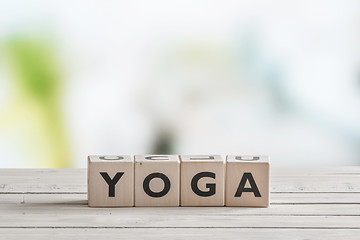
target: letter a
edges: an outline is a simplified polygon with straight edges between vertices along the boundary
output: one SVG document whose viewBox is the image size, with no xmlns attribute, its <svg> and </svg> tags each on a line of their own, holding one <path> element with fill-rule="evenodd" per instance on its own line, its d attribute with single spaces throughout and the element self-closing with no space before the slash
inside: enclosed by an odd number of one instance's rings
<svg viewBox="0 0 360 240">
<path fill-rule="evenodd" d="M 237 190 L 234 197 L 241 197 L 241 196 L 243 192 L 253 192 L 256 198 L 257 197 L 261 197 L 261 195 L 255 182 L 253 177 L 251 173 L 245 172 L 243 175 Z M 245 188 L 245 185 L 247 181 L 249 181 L 250 187 L 251 188 Z"/>
</svg>

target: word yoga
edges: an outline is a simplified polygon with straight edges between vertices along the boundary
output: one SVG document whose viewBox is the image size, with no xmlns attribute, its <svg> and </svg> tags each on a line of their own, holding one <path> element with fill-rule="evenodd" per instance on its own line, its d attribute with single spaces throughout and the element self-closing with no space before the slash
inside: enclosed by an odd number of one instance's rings
<svg viewBox="0 0 360 240">
<path fill-rule="evenodd" d="M 116 156 L 88 156 L 88 206 L 93 207 L 149 206 L 238 206 L 269 207 L 269 182 L 270 173 L 269 158 L 265 156 L 242 156 L 228 155 L 224 161 L 220 155 L 136 155 L 132 157 L 125 155 Z"/>
</svg>

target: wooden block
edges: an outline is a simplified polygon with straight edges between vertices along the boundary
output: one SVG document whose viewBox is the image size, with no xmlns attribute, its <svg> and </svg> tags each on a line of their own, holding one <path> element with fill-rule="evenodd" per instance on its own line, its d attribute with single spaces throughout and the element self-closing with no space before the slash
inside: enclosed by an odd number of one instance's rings
<svg viewBox="0 0 360 240">
<path fill-rule="evenodd" d="M 226 206 L 240 206 L 263 207 L 269 207 L 269 193 L 270 173 L 269 158 L 266 156 L 236 156 L 232 155 L 227 157 L 226 172 Z"/>
<path fill-rule="evenodd" d="M 181 155 L 181 197 L 180 206 L 224 206 L 225 173 L 225 161 L 218 155 Z"/>
<path fill-rule="evenodd" d="M 179 206 L 180 182 L 180 161 L 178 155 L 135 155 L 135 206 Z"/>
<path fill-rule="evenodd" d="M 88 205 L 91 207 L 107 207 L 130 206 L 134 205 L 134 160 L 129 156 L 117 155 L 119 156 L 88 156 Z"/>
</svg>

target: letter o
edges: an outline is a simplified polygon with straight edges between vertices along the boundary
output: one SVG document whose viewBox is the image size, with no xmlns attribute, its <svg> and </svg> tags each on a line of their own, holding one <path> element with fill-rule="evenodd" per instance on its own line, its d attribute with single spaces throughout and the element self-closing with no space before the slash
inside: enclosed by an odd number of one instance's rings
<svg viewBox="0 0 360 240">
<path fill-rule="evenodd" d="M 143 184 L 143 188 L 146 194 L 152 197 L 153 197 L 157 198 L 165 196 L 169 191 L 171 186 L 169 178 L 166 175 L 162 173 L 151 173 L 144 179 Z M 153 192 L 150 188 L 150 181 L 155 178 L 159 178 L 162 179 L 164 183 L 164 187 L 162 191 L 158 192 Z"/>
</svg>

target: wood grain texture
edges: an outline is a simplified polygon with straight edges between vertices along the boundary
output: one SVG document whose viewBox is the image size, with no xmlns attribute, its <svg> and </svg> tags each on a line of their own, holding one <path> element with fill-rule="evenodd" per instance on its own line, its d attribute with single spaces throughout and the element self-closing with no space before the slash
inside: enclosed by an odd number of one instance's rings
<svg viewBox="0 0 360 240">
<path fill-rule="evenodd" d="M 181 163 L 181 183 L 180 206 L 225 206 L 225 161 L 220 155 L 180 155 Z"/>
<path fill-rule="evenodd" d="M 272 193 L 271 198 L 271 205 L 284 204 L 330 204 L 360 204 L 360 193 L 354 193 L 348 192 L 350 193 Z M 0 203 L 12 202 L 17 203 L 33 201 L 45 202 L 45 203 L 53 201 L 58 202 L 62 202 L 63 200 L 76 201 L 82 201 L 85 205 L 87 198 L 87 194 L 83 193 L 74 193 L 70 194 L 56 193 L 46 194 L 48 193 L 30 193 L 32 194 L 24 193 L 11 193 L 9 194 L 4 194 L 0 195 Z"/>
<path fill-rule="evenodd" d="M 226 170 L 225 206 L 248 206 L 269 207 L 270 199 L 269 191 L 270 185 L 270 164 L 268 156 L 242 156 L 228 155 L 226 161 Z"/>
<path fill-rule="evenodd" d="M 180 161 L 178 155 L 135 155 L 135 206 L 179 206 L 180 198 Z M 146 183 L 146 179 L 151 179 Z"/>
<path fill-rule="evenodd" d="M 221 239 L 238 238 L 242 236 L 247 239 L 359 239 L 360 229 L 360 167 L 342 167 L 336 168 L 288 169 L 272 169 L 270 208 L 206 207 L 151 207 L 91 208 L 87 207 L 86 178 L 86 169 L 0 169 L 0 239 L 67 239 L 76 235 L 76 239 L 97 239 L 101 238 L 112 239 L 167 239 L 171 238 L 182 239 Z"/>
<path fill-rule="evenodd" d="M 319 169 L 319 173 L 312 169 L 308 170 L 314 174 L 307 173 L 308 169 L 271 169 L 271 192 L 286 193 L 292 192 L 303 193 L 308 192 L 319 193 L 340 193 L 347 192 L 360 193 L 360 167 L 350 167 L 349 173 L 346 173 L 346 166 L 337 171 L 333 168 L 329 168 L 329 172 L 323 169 Z M 87 193 L 86 169 L 0 169 L 0 193 Z"/>
<path fill-rule="evenodd" d="M 88 203 L 89 207 L 134 206 L 134 160 L 129 156 L 88 156 Z"/>
<path fill-rule="evenodd" d="M 185 229 L 181 228 L 168 228 L 166 229 L 160 228 L 98 228 L 94 229 L 90 228 L 39 228 L 35 229 L 31 228 L 14 229 L 10 228 L 0 228 L 0 235 L 5 237 L 10 240 L 27 239 L 47 240 L 52 239 L 69 239 L 75 237 L 80 240 L 85 239 L 105 239 L 109 240 L 116 239 L 152 239 L 156 240 L 163 239 L 216 239 L 220 240 L 237 239 L 246 239 L 250 240 L 259 239 L 267 239 L 271 240 L 286 239 L 294 240 L 307 239 L 319 239 L 336 240 L 340 239 L 353 240 L 359 240 L 360 230 L 356 229 L 268 229 L 261 229 L 251 228 L 247 229 L 235 228 L 189 228 Z"/>
</svg>

